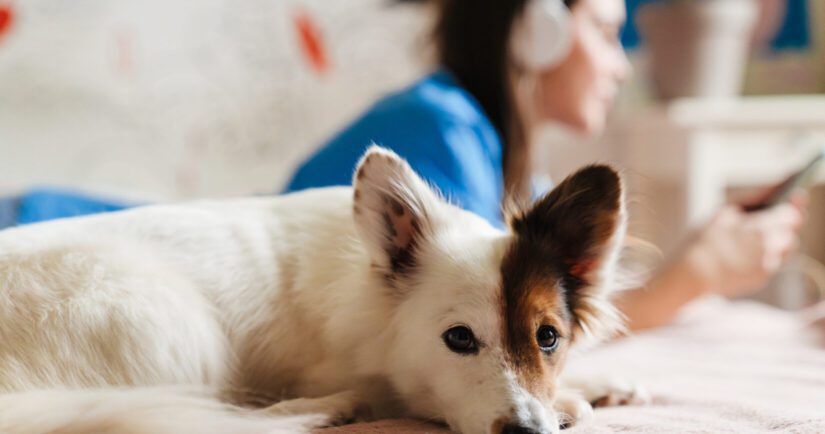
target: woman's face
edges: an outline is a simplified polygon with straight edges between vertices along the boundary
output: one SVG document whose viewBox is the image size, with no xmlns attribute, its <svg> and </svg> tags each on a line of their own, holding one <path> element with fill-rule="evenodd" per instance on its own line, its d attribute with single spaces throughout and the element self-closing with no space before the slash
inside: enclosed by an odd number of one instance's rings
<svg viewBox="0 0 825 434">
<path fill-rule="evenodd" d="M 560 122 L 584 133 L 593 134 L 603 130 L 608 112 L 615 98 L 620 84 L 630 76 L 631 68 L 619 40 L 619 33 L 625 19 L 624 0 L 580 0 L 572 6 L 571 14 L 572 48 L 567 58 L 559 65 L 539 73 L 538 99 L 540 119 Z"/>
</svg>

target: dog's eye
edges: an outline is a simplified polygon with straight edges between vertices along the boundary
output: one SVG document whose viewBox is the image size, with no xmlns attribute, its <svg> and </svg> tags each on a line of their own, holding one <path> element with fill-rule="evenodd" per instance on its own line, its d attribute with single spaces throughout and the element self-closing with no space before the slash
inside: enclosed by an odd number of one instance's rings
<svg viewBox="0 0 825 434">
<path fill-rule="evenodd" d="M 441 336 L 449 349 L 460 354 L 473 354 L 478 352 L 478 345 L 472 331 L 467 326 L 457 326 L 449 329 Z"/>
<path fill-rule="evenodd" d="M 559 341 L 558 333 L 555 328 L 551 326 L 547 325 L 543 325 L 539 327 L 536 336 L 537 342 L 541 350 L 548 353 L 554 351 L 558 345 Z"/>
</svg>

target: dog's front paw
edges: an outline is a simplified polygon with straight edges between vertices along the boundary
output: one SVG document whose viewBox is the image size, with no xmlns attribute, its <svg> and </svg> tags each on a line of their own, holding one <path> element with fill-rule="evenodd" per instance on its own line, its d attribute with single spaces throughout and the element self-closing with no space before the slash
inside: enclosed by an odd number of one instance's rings
<svg viewBox="0 0 825 434">
<path fill-rule="evenodd" d="M 560 428 L 564 429 L 588 420 L 593 417 L 593 409 L 590 403 L 579 394 L 573 391 L 560 391 L 555 400 L 554 407 L 558 417 Z"/>
<path fill-rule="evenodd" d="M 348 391 L 322 398 L 325 403 L 319 408 L 319 412 L 326 415 L 328 419 L 327 425 L 341 425 L 359 422 L 368 421 L 372 419 L 372 412 L 370 406 L 360 400 L 355 392 Z"/>
<path fill-rule="evenodd" d="M 586 398 L 594 408 L 603 407 L 629 405 L 646 405 L 651 403 L 651 397 L 647 390 L 638 384 L 620 379 L 616 378 L 613 378 L 601 381 L 597 381 L 587 384 L 582 385 L 582 392 Z"/>
<path fill-rule="evenodd" d="M 372 420 L 372 413 L 371 408 L 360 400 L 355 392 L 346 391 L 335 394 L 318 398 L 301 398 L 280 402 L 263 410 L 268 414 L 287 415 L 316 415 L 321 416 L 321 426 L 334 426 L 363 421 Z"/>
</svg>

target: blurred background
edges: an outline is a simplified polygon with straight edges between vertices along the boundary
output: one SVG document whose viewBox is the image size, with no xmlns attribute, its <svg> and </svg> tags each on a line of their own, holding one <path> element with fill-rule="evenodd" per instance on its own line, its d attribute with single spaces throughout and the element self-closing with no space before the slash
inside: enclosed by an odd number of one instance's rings
<svg viewBox="0 0 825 434">
<path fill-rule="evenodd" d="M 431 10 L 424 2 L 394 2 L 387 0 L 253 0 L 0 0 L 0 196 L 17 194 L 35 186 L 59 186 L 134 203 L 279 192 L 295 165 L 380 96 L 411 82 L 432 69 L 432 49 L 427 44 Z M 536 171 L 558 180 L 580 165 L 596 161 L 614 162 L 624 168 L 631 187 L 633 233 L 669 251 L 689 228 L 699 223 L 724 201 L 741 199 L 777 182 L 801 166 L 825 140 L 825 2 L 817 0 L 629 0 L 628 23 L 621 36 L 636 70 L 630 85 L 625 88 L 604 136 L 586 139 L 552 126 L 541 133 Z M 803 252 L 761 297 L 791 309 L 812 303 L 825 283 L 820 263 L 825 259 L 825 207 L 820 189 L 814 189 Z"/>
</svg>

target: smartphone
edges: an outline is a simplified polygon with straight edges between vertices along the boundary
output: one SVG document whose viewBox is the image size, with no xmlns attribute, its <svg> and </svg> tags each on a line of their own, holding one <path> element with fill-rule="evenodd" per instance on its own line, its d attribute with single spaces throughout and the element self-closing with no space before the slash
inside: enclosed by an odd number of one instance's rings
<svg viewBox="0 0 825 434">
<path fill-rule="evenodd" d="M 755 203 L 743 206 L 743 210 L 747 212 L 754 212 L 764 210 L 784 202 L 790 198 L 794 191 L 800 188 L 809 188 L 814 182 L 817 171 L 825 159 L 825 150 L 818 153 L 807 165 L 797 172 L 791 175 L 771 190 L 769 194 L 761 200 Z"/>
</svg>

